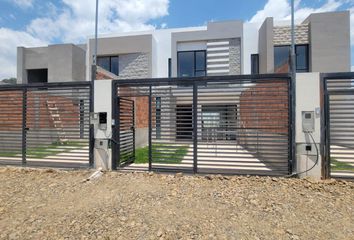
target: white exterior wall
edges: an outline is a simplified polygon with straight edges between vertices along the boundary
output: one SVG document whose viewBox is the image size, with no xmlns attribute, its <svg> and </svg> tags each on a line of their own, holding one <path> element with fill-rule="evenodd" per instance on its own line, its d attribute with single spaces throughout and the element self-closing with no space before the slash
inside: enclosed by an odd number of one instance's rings
<svg viewBox="0 0 354 240">
<path fill-rule="evenodd" d="M 313 166 L 316 162 L 317 154 L 315 147 L 311 138 L 309 134 L 302 131 L 302 111 L 315 111 L 315 130 L 312 134 L 317 146 L 320 152 L 321 123 L 321 115 L 316 113 L 316 109 L 320 109 L 320 78 L 319 73 L 298 73 L 296 77 L 296 143 L 297 169 L 297 173 L 305 171 Z M 321 156 L 319 151 L 318 156 L 318 163 L 312 170 L 300 175 L 300 177 L 304 177 L 309 176 L 319 179 L 321 178 Z M 307 145 L 311 145 L 312 149 L 311 151 L 307 152 L 305 148 Z"/>
<path fill-rule="evenodd" d="M 259 24 L 257 23 L 244 23 L 243 32 L 242 45 L 242 53 L 241 55 L 243 63 L 242 66 L 242 74 L 250 74 L 251 72 L 251 54 L 257 54 L 258 52 L 258 38 Z"/>
</svg>

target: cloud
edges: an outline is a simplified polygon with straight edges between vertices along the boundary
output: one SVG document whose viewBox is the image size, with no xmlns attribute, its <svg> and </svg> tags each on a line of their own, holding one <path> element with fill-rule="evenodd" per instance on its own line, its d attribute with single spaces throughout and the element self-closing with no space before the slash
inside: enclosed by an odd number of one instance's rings
<svg viewBox="0 0 354 240">
<path fill-rule="evenodd" d="M 16 5 L 22 8 L 26 8 L 34 6 L 33 5 L 34 0 L 13 0 L 9 1 Z"/>
<path fill-rule="evenodd" d="M 95 0 L 61 0 L 61 3 L 56 5 L 50 2 L 45 3 L 33 0 L 13 0 L 12 3 L 23 8 L 32 6 L 38 4 L 41 10 L 41 16 L 34 19 L 25 27 L 25 31 L 16 31 L 5 28 L 0 28 L 0 65 L 3 69 L 0 73 L 0 79 L 7 77 L 11 77 L 16 76 L 16 46 L 25 46 L 25 47 L 46 45 L 51 43 L 70 42 L 76 43 L 86 41 L 87 37 L 94 35 L 95 13 Z M 155 29 L 156 27 L 149 22 L 152 20 L 168 15 L 169 0 L 108 0 L 99 2 L 99 34 Z"/>
<path fill-rule="evenodd" d="M 17 46 L 21 46 L 30 47 L 45 45 L 48 43 L 36 38 L 25 32 L 16 31 L 6 28 L 0 28 L 0 64 L 1 68 L 0 75 L 0 79 L 16 76 L 16 72 Z"/>
<path fill-rule="evenodd" d="M 53 14 L 46 17 L 34 19 L 27 28 L 27 31 L 36 37 L 44 39 L 48 41 L 56 41 L 60 40 L 66 42 L 76 42 L 85 40 L 88 36 L 93 35 L 94 31 L 95 17 L 95 1 L 79 0 L 74 1 L 70 0 L 63 0 L 64 6 L 57 14 Z M 169 0 L 111 0 L 109 1 L 100 1 L 99 6 L 99 34 L 146 30 L 156 28 L 148 21 L 168 15 Z"/>
<path fill-rule="evenodd" d="M 266 17 L 273 17 L 277 20 L 291 20 L 291 7 L 288 0 L 268 0 L 263 9 L 259 10 L 250 20 L 250 22 L 263 22 Z M 307 17 L 312 13 L 326 12 L 338 10 L 339 6 L 340 7 L 347 2 L 344 0 L 340 1 L 334 0 L 327 0 L 323 5 L 318 8 L 301 7 L 301 0 L 297 0 L 295 3 L 295 19 L 299 20 L 303 20 Z"/>
<path fill-rule="evenodd" d="M 259 10 L 249 21 L 250 22 L 258 23 L 262 23 L 266 17 L 274 17 L 275 20 L 291 20 L 291 10 L 290 1 L 286 0 L 268 0 L 263 9 Z M 317 8 L 303 7 L 301 5 L 301 0 L 295 0 L 295 21 L 301 21 L 305 19 L 312 13 L 329 12 L 338 10 L 346 4 L 351 2 L 347 0 L 327 0 L 324 4 Z M 351 45 L 354 46 L 354 8 L 353 3 L 350 9 L 351 37 Z"/>
</svg>

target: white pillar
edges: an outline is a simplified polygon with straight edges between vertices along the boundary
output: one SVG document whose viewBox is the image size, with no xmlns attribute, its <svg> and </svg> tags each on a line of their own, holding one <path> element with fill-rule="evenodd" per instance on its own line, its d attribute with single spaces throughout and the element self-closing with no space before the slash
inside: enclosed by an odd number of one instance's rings
<svg viewBox="0 0 354 240">
<path fill-rule="evenodd" d="M 100 146 L 99 147 L 100 143 L 109 143 L 108 139 L 112 138 L 112 80 L 98 80 L 94 82 L 94 113 L 105 112 L 107 113 L 107 129 L 105 130 L 100 129 L 96 123 L 94 129 L 95 146 L 94 149 L 94 164 L 95 168 L 101 168 L 104 170 L 111 170 L 112 166 L 112 152 L 110 147 L 105 148 L 104 145 Z"/>
<path fill-rule="evenodd" d="M 321 179 L 321 162 L 320 147 L 321 127 L 320 100 L 320 73 L 298 73 L 296 77 L 296 147 L 297 173 L 306 172 L 298 175 L 301 177 L 311 176 L 317 179 Z M 314 144 L 310 134 L 303 132 L 302 122 L 302 115 L 303 111 L 310 111 L 314 112 L 314 132 L 311 133 L 316 143 Z M 311 146 L 311 151 L 306 150 L 306 146 Z M 314 168 L 311 171 L 306 171 L 312 167 Z M 317 158 L 318 160 L 317 164 L 315 165 Z M 318 151 L 316 149 L 315 144 L 316 144 Z"/>
</svg>

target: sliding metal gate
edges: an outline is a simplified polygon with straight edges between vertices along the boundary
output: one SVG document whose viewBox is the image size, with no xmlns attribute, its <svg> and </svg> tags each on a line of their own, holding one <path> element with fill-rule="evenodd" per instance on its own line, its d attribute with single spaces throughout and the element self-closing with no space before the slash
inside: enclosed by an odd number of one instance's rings
<svg viewBox="0 0 354 240">
<path fill-rule="evenodd" d="M 28 166 L 75 167 L 89 167 L 92 163 L 92 155 L 93 145 L 92 136 L 93 132 L 89 123 L 89 114 L 92 109 L 92 94 L 91 84 L 87 82 L 79 82 L 77 83 L 35 84 L 27 85 L 9 85 L 0 87 L 0 164 L 20 164 Z"/>
<path fill-rule="evenodd" d="M 332 73 L 328 74 L 322 74 L 323 103 L 324 105 L 322 131 L 322 141 L 324 161 L 324 173 L 325 177 L 346 178 L 350 178 L 354 179 L 354 90 L 353 86 L 354 80 L 354 73 Z"/>
<path fill-rule="evenodd" d="M 289 75 L 281 74 L 259 75 L 164 79 L 120 80 L 113 83 L 113 104 L 113 110 L 117 123 L 113 132 L 113 138 L 119 141 L 119 121 L 118 112 L 122 113 L 122 109 L 118 109 L 117 97 L 123 98 L 136 99 L 136 114 L 135 122 L 144 123 L 136 126 L 137 133 L 135 141 L 140 143 L 136 148 L 135 162 L 130 167 L 143 166 L 146 170 L 163 171 L 182 171 L 200 173 L 246 174 L 269 175 L 287 175 L 291 170 L 291 109 L 289 91 L 291 87 Z M 119 153 L 119 142 L 113 147 L 113 163 L 119 163 L 122 157 Z"/>
</svg>

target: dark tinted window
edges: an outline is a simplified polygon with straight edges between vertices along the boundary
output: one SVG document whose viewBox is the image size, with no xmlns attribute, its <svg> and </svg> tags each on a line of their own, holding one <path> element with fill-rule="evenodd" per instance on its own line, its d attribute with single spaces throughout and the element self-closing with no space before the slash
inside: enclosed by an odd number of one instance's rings
<svg viewBox="0 0 354 240">
<path fill-rule="evenodd" d="M 275 47 L 274 48 L 274 72 L 278 73 L 282 73 L 289 72 L 289 67 L 290 67 L 289 63 L 290 57 L 290 46 L 277 46 Z"/>
<path fill-rule="evenodd" d="M 251 74 L 259 74 L 259 55 L 257 54 L 252 54 L 251 57 Z"/>
<path fill-rule="evenodd" d="M 170 78 L 172 75 L 172 67 L 171 58 L 169 58 L 168 61 L 168 77 Z"/>
<path fill-rule="evenodd" d="M 204 51 L 189 51 L 185 52 L 178 52 L 178 77 L 186 77 L 205 76 L 206 74 L 206 52 Z"/>
<path fill-rule="evenodd" d="M 119 74 L 119 57 L 117 56 L 106 56 L 102 57 L 97 57 L 97 65 L 106 70 L 112 73 L 113 73 L 118 76 Z"/>
<path fill-rule="evenodd" d="M 300 45 L 296 46 L 296 67 L 298 72 L 308 72 L 309 70 L 308 52 L 308 45 Z"/>
<path fill-rule="evenodd" d="M 194 52 L 179 52 L 178 55 L 178 77 L 193 77 L 194 75 Z"/>
<path fill-rule="evenodd" d="M 289 72 L 290 68 L 290 46 L 278 46 L 274 47 L 274 64 L 275 72 L 280 73 Z M 308 45 L 296 45 L 295 47 L 296 59 L 296 68 L 297 72 L 308 72 L 309 70 L 309 60 Z"/>
<path fill-rule="evenodd" d="M 29 84 L 34 83 L 47 83 L 48 81 L 48 69 L 35 69 L 31 70 L 27 70 L 27 80 Z"/>
<path fill-rule="evenodd" d="M 108 71 L 110 70 L 110 57 L 98 57 L 97 60 L 97 65 L 104 69 Z"/>
<path fill-rule="evenodd" d="M 120 74 L 119 73 L 119 58 L 117 57 L 111 57 L 111 61 L 110 63 L 111 67 L 110 68 L 110 72 L 114 73 L 116 75 Z"/>
</svg>

